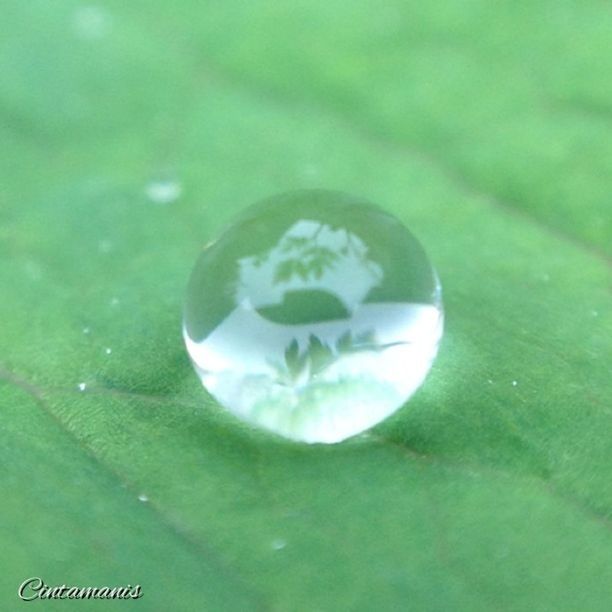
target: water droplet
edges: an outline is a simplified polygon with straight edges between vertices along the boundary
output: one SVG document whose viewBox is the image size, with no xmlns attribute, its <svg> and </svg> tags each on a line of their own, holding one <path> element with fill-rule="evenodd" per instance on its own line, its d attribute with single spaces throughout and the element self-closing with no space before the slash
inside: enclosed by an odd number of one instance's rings
<svg viewBox="0 0 612 612">
<path fill-rule="evenodd" d="M 304 179 L 314 179 L 318 178 L 320 173 L 317 165 L 311 163 L 305 164 L 302 168 L 302 175 Z"/>
<path fill-rule="evenodd" d="M 507 558 L 510 553 L 509 547 L 505 546 L 498 550 L 496 554 L 497 558 L 502 559 Z"/>
<path fill-rule="evenodd" d="M 146 188 L 146 193 L 150 200 L 159 204 L 165 204 L 172 203 L 180 197 L 182 193 L 182 187 L 179 182 L 171 180 L 154 180 L 149 183 Z"/>
<path fill-rule="evenodd" d="M 144 502 L 148 502 L 149 500 L 148 496 L 145 494 L 140 494 L 138 497 L 139 501 Z"/>
<path fill-rule="evenodd" d="M 344 194 L 319 190 L 305 190 L 271 198 L 246 210 L 241 217 L 201 254 L 191 276 L 184 312 L 184 337 L 191 360 L 205 387 L 220 403 L 242 419 L 292 439 L 309 442 L 337 442 L 368 429 L 394 412 L 420 387 L 436 355 L 443 328 L 441 293 L 437 277 L 420 244 L 397 219 L 380 209 Z"/>
<path fill-rule="evenodd" d="M 110 28 L 110 18 L 106 11 L 100 7 L 91 5 L 78 7 L 73 14 L 73 24 L 76 35 L 83 40 L 95 40 L 103 38 L 108 32 Z"/>
<path fill-rule="evenodd" d="M 88 327 L 84 327 L 82 331 L 83 331 L 83 334 L 88 335 L 90 333 L 91 329 Z"/>
<path fill-rule="evenodd" d="M 84 382 L 82 382 L 78 384 L 78 389 L 82 392 L 86 390 L 87 386 L 88 385 Z"/>
<path fill-rule="evenodd" d="M 285 540 L 281 539 L 276 539 L 272 541 L 271 545 L 274 550 L 280 550 L 286 547 L 287 544 Z"/>
<path fill-rule="evenodd" d="M 514 380 L 512 382 L 512 386 L 516 387 L 518 385 L 518 381 Z"/>
<path fill-rule="evenodd" d="M 40 265 L 36 262 L 30 260 L 25 263 L 25 271 L 28 277 L 33 281 L 39 281 L 42 277 L 42 269 Z"/>
<path fill-rule="evenodd" d="M 112 349 L 110 348 L 106 348 L 105 351 L 106 354 L 109 355 L 112 353 Z"/>
<path fill-rule="evenodd" d="M 101 240 L 98 244 L 98 249 L 100 253 L 107 253 L 111 252 L 113 248 L 113 244 L 110 240 L 104 239 L 105 240 Z"/>
</svg>

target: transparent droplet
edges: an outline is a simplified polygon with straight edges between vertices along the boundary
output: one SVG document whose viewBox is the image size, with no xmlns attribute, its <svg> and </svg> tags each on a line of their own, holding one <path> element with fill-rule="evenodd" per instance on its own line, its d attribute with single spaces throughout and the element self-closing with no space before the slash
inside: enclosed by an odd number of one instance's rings
<svg viewBox="0 0 612 612">
<path fill-rule="evenodd" d="M 99 241 L 98 245 L 98 249 L 100 253 L 110 253 L 113 249 L 113 244 L 110 240 L 106 239 Z"/>
<path fill-rule="evenodd" d="M 146 186 L 146 194 L 150 200 L 158 204 L 168 204 L 173 202 L 181 196 L 182 192 L 182 186 L 178 181 L 170 180 L 153 180 Z"/>
<path fill-rule="evenodd" d="M 443 328 L 441 292 L 437 276 L 419 243 L 395 217 L 372 205 L 342 193 L 318 190 L 304 190 L 274 197 L 248 208 L 218 239 L 205 247 L 193 270 L 188 289 L 184 314 L 184 337 L 191 360 L 206 389 L 226 408 L 246 421 L 297 441 L 335 443 L 372 427 L 398 409 L 420 387 L 436 355 Z"/>
<path fill-rule="evenodd" d="M 81 6 L 76 9 L 73 18 L 73 23 L 77 36 L 85 40 L 95 40 L 103 38 L 107 33 L 110 28 L 110 18 L 106 11 L 100 7 L 96 6 Z"/>
<path fill-rule="evenodd" d="M 271 547 L 275 550 L 281 550 L 285 548 L 287 543 L 284 539 L 279 539 L 272 540 Z"/>
</svg>

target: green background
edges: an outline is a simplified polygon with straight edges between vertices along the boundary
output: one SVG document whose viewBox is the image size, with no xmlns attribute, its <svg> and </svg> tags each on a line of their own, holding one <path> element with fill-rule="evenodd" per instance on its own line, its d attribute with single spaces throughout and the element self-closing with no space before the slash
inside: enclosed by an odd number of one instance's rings
<svg viewBox="0 0 612 612">
<path fill-rule="evenodd" d="M 44 609 L 243 610 L 299 611 L 378 610 L 611 610 L 612 592 L 612 4 L 598 0 L 381 2 L 331 0 L 209 1 L 115 0 L 89 5 L 63 0 L 0 0 L 0 609 L 21 609 L 16 587 L 29 576 L 42 576 L 47 583 L 89 586 L 141 584 L 145 596 L 136 602 L 50 602 Z M 421 239 L 439 272 L 445 292 L 447 331 L 431 376 L 407 407 L 367 436 L 332 447 L 294 445 L 237 424 L 204 393 L 188 362 L 180 334 L 180 312 L 186 280 L 200 248 L 246 205 L 276 192 L 305 187 L 340 189 L 371 199 L 395 214 Z M 150 186 L 165 179 L 182 188 L 178 198 L 165 204 L 150 197 Z"/>
</svg>

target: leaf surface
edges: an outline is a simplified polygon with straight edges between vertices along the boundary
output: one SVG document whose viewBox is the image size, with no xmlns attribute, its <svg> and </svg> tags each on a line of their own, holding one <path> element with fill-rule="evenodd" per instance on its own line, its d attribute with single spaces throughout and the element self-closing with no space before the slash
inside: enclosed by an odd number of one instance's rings
<svg viewBox="0 0 612 612">
<path fill-rule="evenodd" d="M 609 123 L 612 15 L 602 3 L 389 2 L 380 10 L 365 2 L 228 2 L 219 3 L 105 2 L 88 8 L 73 2 L 4 2 L 0 34 L 0 410 L 0 480 L 5 494 L 0 509 L 0 605 L 4 609 L 16 608 L 18 583 L 38 574 L 49 584 L 142 584 L 144 609 L 175 610 L 608 610 L 612 595 L 612 309 L 610 264 L 612 153 Z M 272 193 L 303 187 L 326 187 L 363 195 L 398 216 L 421 239 L 441 276 L 448 324 L 438 360 L 424 386 L 402 410 L 370 434 L 333 447 L 295 445 L 238 424 L 206 396 L 190 366 L 180 336 L 180 312 L 186 280 L 200 248 L 245 206 Z"/>
</svg>

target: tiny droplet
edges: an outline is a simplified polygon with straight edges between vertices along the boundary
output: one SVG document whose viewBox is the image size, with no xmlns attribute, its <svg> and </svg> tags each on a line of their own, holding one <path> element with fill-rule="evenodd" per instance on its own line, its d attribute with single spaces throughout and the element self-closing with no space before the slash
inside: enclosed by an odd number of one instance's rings
<svg viewBox="0 0 612 612">
<path fill-rule="evenodd" d="M 146 193 L 150 200 L 159 204 L 165 204 L 172 203 L 180 197 L 182 193 L 182 187 L 179 182 L 170 180 L 154 180 L 149 183 L 146 188 Z"/>
<path fill-rule="evenodd" d="M 113 246 L 111 241 L 106 239 L 100 241 L 98 245 L 98 249 L 100 253 L 108 253 L 112 250 Z"/>
<path fill-rule="evenodd" d="M 110 20 L 108 14 L 100 7 L 91 5 L 89 6 L 82 6 L 77 8 L 73 15 L 73 25 L 76 35 L 83 40 L 95 40 L 103 38 L 108 32 L 110 25 Z"/>
<path fill-rule="evenodd" d="M 276 539 L 272 541 L 271 545 L 274 550 L 280 550 L 286 547 L 286 541 L 282 539 Z"/>
</svg>

